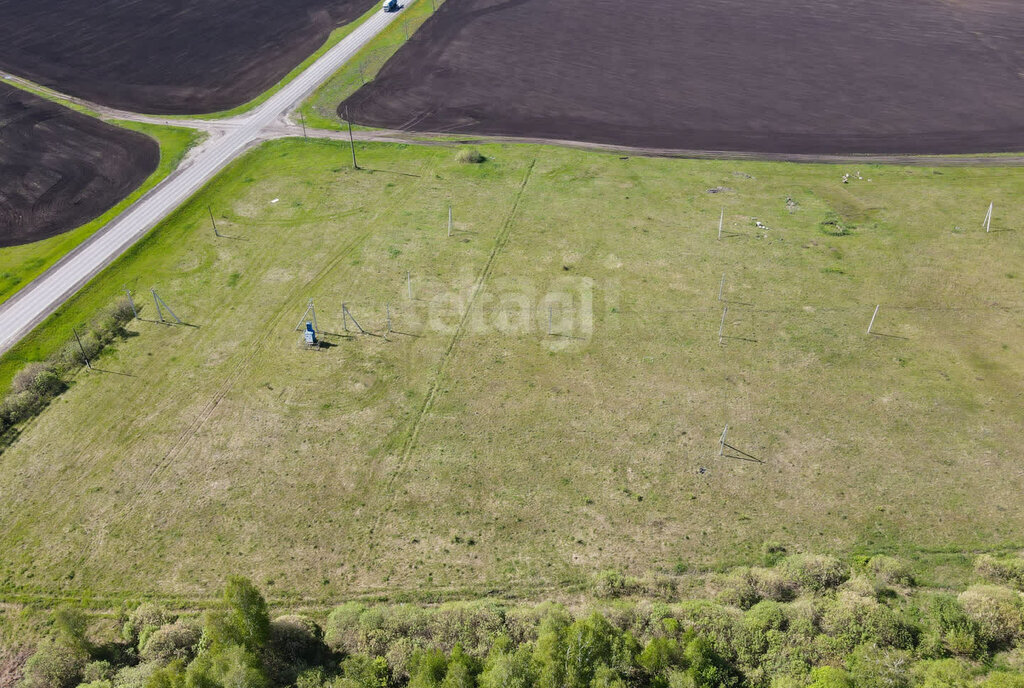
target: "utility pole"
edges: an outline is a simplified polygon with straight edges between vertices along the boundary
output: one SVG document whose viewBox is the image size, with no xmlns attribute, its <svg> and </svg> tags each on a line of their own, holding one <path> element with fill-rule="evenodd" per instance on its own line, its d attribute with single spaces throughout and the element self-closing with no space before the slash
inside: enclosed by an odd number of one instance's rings
<svg viewBox="0 0 1024 688">
<path fill-rule="evenodd" d="M 92 368 L 91 363 L 87 355 L 81 340 L 75 328 L 72 328 L 74 335 L 79 346 L 84 360 L 87 367 L 91 370 Z"/>
<path fill-rule="evenodd" d="M 134 318 L 138 320 L 138 315 L 136 307 L 130 290 L 124 284 L 124 289 L 133 313 Z"/>
<path fill-rule="evenodd" d="M 356 153 L 354 146 L 354 137 L 351 122 L 349 119 L 347 107 L 346 106 L 345 116 L 350 142 L 353 170 L 359 170 L 360 168 L 357 163 Z"/>
<path fill-rule="evenodd" d="M 307 134 L 306 127 L 304 119 L 304 114 L 300 109 L 299 113 L 300 117 L 300 121 L 302 128 L 304 141 L 307 139 Z"/>
<path fill-rule="evenodd" d="M 208 210 L 215 236 L 220 237 L 220 235 L 214 218 L 214 214 L 212 212 L 212 207 L 208 205 Z"/>
</svg>

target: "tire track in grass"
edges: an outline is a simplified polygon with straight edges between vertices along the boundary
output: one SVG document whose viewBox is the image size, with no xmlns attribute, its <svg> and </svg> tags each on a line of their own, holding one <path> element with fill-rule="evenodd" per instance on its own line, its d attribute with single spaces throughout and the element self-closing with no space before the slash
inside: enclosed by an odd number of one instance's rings
<svg viewBox="0 0 1024 688">
<path fill-rule="evenodd" d="M 368 533 L 368 549 L 372 550 L 374 541 L 373 535 L 379 530 L 388 514 L 393 510 L 394 494 L 393 487 L 406 465 L 414 449 L 423 424 L 435 401 L 443 377 L 453 357 L 455 348 L 463 336 L 468 321 L 478 297 L 489 277 L 498 256 L 508 242 L 521 199 L 537 162 L 534 158 L 529 164 L 522 180 L 516 192 L 512 206 L 503 223 L 491 252 L 473 288 L 469 301 L 459 322 L 442 355 L 423 402 L 415 414 L 413 422 L 400 447 L 399 461 L 386 483 L 384 491 L 388 505 L 381 510 Z"/>
</svg>

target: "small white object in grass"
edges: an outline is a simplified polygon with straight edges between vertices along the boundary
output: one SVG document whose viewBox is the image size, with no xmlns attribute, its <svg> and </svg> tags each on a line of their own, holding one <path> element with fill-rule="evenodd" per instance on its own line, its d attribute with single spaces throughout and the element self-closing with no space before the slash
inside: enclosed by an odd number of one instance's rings
<svg viewBox="0 0 1024 688">
<path fill-rule="evenodd" d="M 280 199 L 279 198 L 275 198 L 270 201 L 271 204 L 275 204 L 279 202 Z"/>
</svg>

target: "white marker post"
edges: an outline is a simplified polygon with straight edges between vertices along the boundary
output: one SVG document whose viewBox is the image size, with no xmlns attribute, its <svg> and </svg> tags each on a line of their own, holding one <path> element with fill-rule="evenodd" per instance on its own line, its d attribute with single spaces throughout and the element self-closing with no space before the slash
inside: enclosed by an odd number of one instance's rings
<svg viewBox="0 0 1024 688">
<path fill-rule="evenodd" d="M 723 310 L 719 333 L 719 344 L 721 345 L 723 342 L 723 337 L 724 325 L 728 308 L 726 305 Z"/>
<path fill-rule="evenodd" d="M 719 455 L 720 457 L 724 455 L 724 449 L 726 445 L 725 441 L 726 439 L 728 428 L 727 423 L 720 438 L 720 450 Z"/>
<path fill-rule="evenodd" d="M 872 328 L 881 305 L 876 305 L 876 309 L 875 309 L 867 330 L 868 335 L 872 334 Z"/>
<path fill-rule="evenodd" d="M 450 237 L 452 236 L 453 219 L 453 214 L 452 207 L 453 206 L 449 205 L 448 215 L 447 236 Z"/>
<path fill-rule="evenodd" d="M 994 202 L 995 201 L 991 202 L 984 220 L 982 225 L 986 228 L 986 233 L 990 232 L 991 223 L 994 207 Z"/>
<path fill-rule="evenodd" d="M 718 228 L 718 240 L 721 239 L 724 221 L 724 206 L 721 211 L 720 220 Z"/>
</svg>

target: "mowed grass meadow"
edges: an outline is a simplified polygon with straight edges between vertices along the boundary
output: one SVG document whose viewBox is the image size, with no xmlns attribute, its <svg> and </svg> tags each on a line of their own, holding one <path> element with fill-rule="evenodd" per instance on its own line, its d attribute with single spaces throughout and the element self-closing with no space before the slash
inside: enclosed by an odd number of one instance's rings
<svg viewBox="0 0 1024 688">
<path fill-rule="evenodd" d="M 634 158 L 540 146 L 482 145 L 483 164 L 460 164 L 452 147 L 359 144 L 360 171 L 351 170 L 347 146 L 327 141 L 280 140 L 246 155 L 97 279 L 5 362 L 38 354 L 46 332 L 63 333 L 130 287 L 143 309 L 130 331 L 0 455 L 0 588 L 4 595 L 207 598 L 229 573 L 247 574 L 274 598 L 529 596 L 581 589 L 601 570 L 683 577 L 704 568 L 758 562 L 765 541 L 822 554 L 894 553 L 909 558 L 927 583 L 953 582 L 973 553 L 1020 548 L 1024 523 L 1019 443 L 1024 417 L 1023 228 L 1013 223 L 1024 188 L 1022 170 L 806 165 Z M 309 350 L 295 329 L 312 297 L 328 348 Z M 188 325 L 155 323 L 151 286 Z M 719 437 L 728 423 L 728 443 L 758 461 L 719 456 Z M 997 203 L 991 234 L 980 225 L 991 200 Z M 222 238 L 213 236 L 207 207 L 212 207 Z M 875 305 L 882 304 L 871 336 L 866 331 Z M 367 333 L 343 316 L 342 303 Z"/>
</svg>

